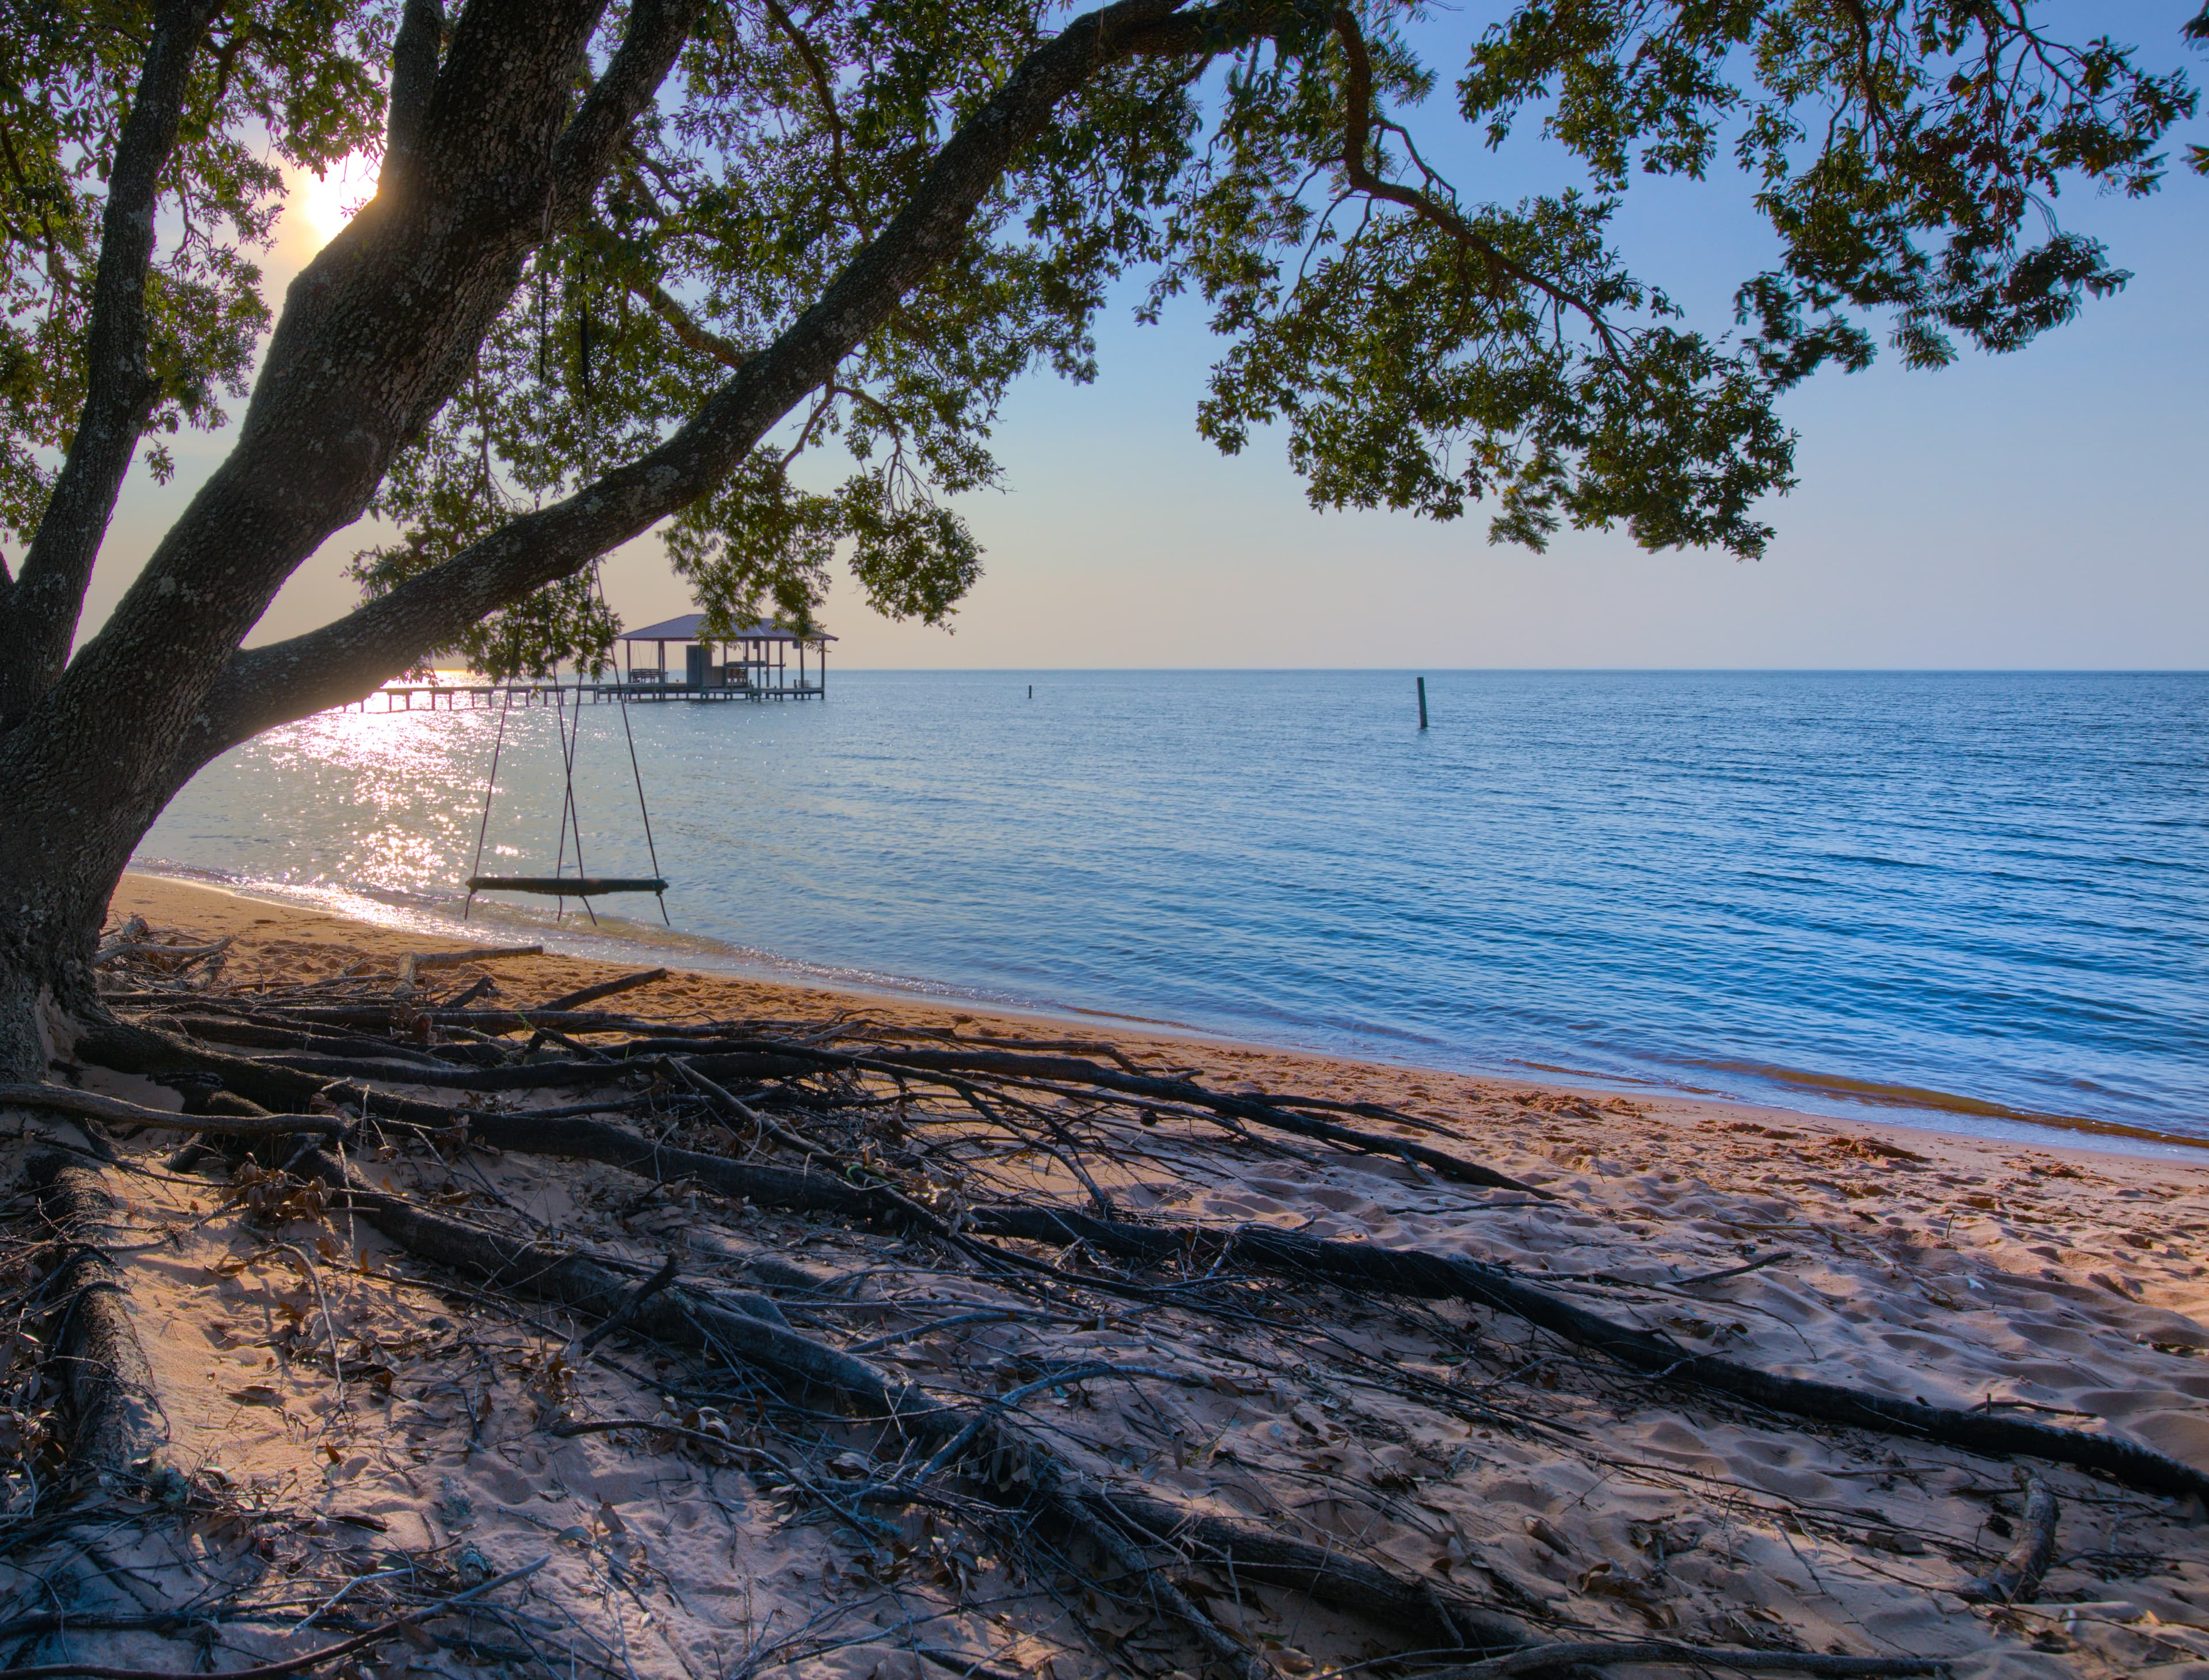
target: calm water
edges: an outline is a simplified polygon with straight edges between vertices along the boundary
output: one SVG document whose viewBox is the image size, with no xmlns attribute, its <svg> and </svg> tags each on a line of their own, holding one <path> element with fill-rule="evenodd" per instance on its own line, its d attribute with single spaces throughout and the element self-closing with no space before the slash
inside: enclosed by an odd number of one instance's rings
<svg viewBox="0 0 2209 1680">
<path fill-rule="evenodd" d="M 680 941 L 697 960 L 759 961 L 1012 1003 L 1120 1013 L 1288 1044 L 1461 1068 L 1559 1070 L 1833 1110 L 1862 1100 L 1944 1109 L 2058 1115 L 2209 1137 L 2209 675 L 1442 674 L 1429 677 L 1434 727 L 1417 731 L 1411 677 L 1394 673 L 1069 673 L 842 674 L 825 705 L 637 706 L 629 712 Z M 328 715 L 252 742 L 204 771 L 151 832 L 140 860 L 295 889 L 392 921 L 441 919 L 469 869 L 495 714 Z M 551 715 L 516 712 L 509 723 L 485 869 L 549 873 L 557 832 L 558 752 Z M 618 711 L 584 711 L 577 787 L 592 873 L 647 873 Z M 650 899 L 606 901 L 625 917 L 653 917 Z"/>
</svg>

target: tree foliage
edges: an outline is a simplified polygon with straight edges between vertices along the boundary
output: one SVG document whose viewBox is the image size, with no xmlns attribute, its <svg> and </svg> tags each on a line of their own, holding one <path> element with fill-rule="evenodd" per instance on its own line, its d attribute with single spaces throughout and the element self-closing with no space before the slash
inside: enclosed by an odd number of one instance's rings
<svg viewBox="0 0 2209 1680">
<path fill-rule="evenodd" d="M 390 27 L 383 9 L 348 0 L 277 0 L 218 8 L 190 77 L 175 150 L 165 171 L 161 256 L 148 279 L 147 361 L 157 387 L 144 426 L 157 440 L 147 455 L 155 476 L 166 480 L 174 464 L 161 438 L 187 425 L 211 429 L 225 421 L 224 398 L 241 399 L 270 315 L 255 253 L 268 249 L 284 197 L 283 164 L 319 173 L 380 139 Z M 40 0 L 0 9 L 0 528 L 34 531 L 86 399 L 86 348 L 106 180 L 138 68 L 147 51 L 153 8 L 125 0 Z"/>
<path fill-rule="evenodd" d="M 2142 69 L 2119 42 L 2052 40 L 2026 5 L 1921 0 L 1528 0 L 1478 33 L 1406 0 L 1231 0 L 1175 15 L 1165 41 L 1098 69 L 990 187 L 958 243 L 756 450 L 662 526 L 667 557 L 716 619 L 812 624 L 840 554 L 878 610 L 942 623 L 978 576 L 980 553 L 954 501 L 1001 480 L 990 444 L 1008 386 L 1032 368 L 1093 377 L 1095 315 L 1125 276 L 1146 277 L 1148 316 L 1185 291 L 1201 297 L 1223 345 L 1197 426 L 1225 451 L 1278 426 L 1315 507 L 1395 507 L 1446 520 L 1485 504 L 1493 538 L 1541 546 L 1562 528 L 1625 527 L 1640 544 L 1762 551 L 1764 500 L 1791 485 L 1795 441 L 1778 399 L 1825 363 L 1863 368 L 1881 333 L 1912 367 L 2020 346 L 2127 279 L 2104 248 L 2054 218 L 2065 187 L 2145 194 L 2158 183 L 2165 134 L 2194 107 L 2183 75 Z M 358 555 L 353 571 L 371 597 L 467 554 L 492 533 L 648 453 L 822 297 L 909 206 L 944 143 L 1068 18 L 1054 7 L 954 0 L 716 0 L 581 216 L 547 232 L 447 405 L 400 454 L 372 508 L 405 534 Z M 153 427 L 220 423 L 217 393 L 240 393 L 265 315 L 250 252 L 266 239 L 280 183 L 268 155 L 318 168 L 370 141 L 394 10 L 343 0 L 233 0 L 213 26 L 171 175 L 178 229 L 153 283 L 162 399 Z M 24 530 L 36 519 L 46 456 L 66 443 L 101 164 L 146 9 L 114 0 L 81 0 L 7 27 L 6 331 L 0 517 Z M 1613 226 L 1637 177 L 1737 171 L 1776 237 L 1777 261 L 1741 280 L 1735 322 L 1694 322 L 1621 250 Z M 501 675 L 605 657 L 616 627 L 580 573 L 506 606 L 445 648 Z M 1532 127 L 1563 161 L 1554 191 L 1507 199 L 1483 194 L 1478 154 Z M 618 45 L 625 14 L 604 15 L 578 92 Z M 1454 182 L 1429 158 L 1473 156 Z"/>
</svg>

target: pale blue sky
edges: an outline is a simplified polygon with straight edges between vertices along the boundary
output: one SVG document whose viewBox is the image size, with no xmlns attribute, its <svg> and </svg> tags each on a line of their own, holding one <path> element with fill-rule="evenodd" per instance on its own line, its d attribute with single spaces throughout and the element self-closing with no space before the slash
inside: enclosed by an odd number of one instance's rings
<svg viewBox="0 0 2209 1680">
<path fill-rule="evenodd" d="M 1015 390 L 997 440 L 1007 488 L 966 504 L 987 552 L 985 575 L 950 633 L 878 619 L 845 588 L 825 613 L 842 666 L 1033 667 L 1155 666 L 2196 668 L 2209 665 L 2209 545 L 2200 509 L 2209 441 L 2200 393 L 2209 345 L 2200 278 L 2209 268 L 2209 181 L 2176 172 L 2146 202 L 2074 197 L 2061 205 L 2066 223 L 2103 236 L 2136 278 L 2127 291 L 2020 353 L 1915 375 L 1886 361 L 1866 375 L 1824 375 L 1791 399 L 1801 486 L 1767 513 L 1779 534 L 1761 562 L 1700 553 L 1644 555 L 1620 535 L 1566 535 L 1544 556 L 1488 545 L 1484 519 L 1438 527 L 1401 515 L 1313 513 L 1273 437 L 1225 459 L 1195 436 L 1192 417 L 1213 350 L 1198 309 L 1183 306 L 1157 328 L 1135 328 L 1123 306 L 1101 324 L 1102 379 L 1086 388 L 1037 376 Z M 1735 177 L 1708 183 L 1637 185 L 1621 228 L 1631 261 L 1714 331 L 1727 325 L 1732 285 L 1762 264 L 1769 241 Z M 181 447 L 178 482 L 163 489 L 134 475 L 95 583 L 87 627 L 107 609 L 226 435 Z M 342 534 L 286 589 L 261 637 L 297 633 L 351 603 L 337 567 L 361 539 Z M 1460 144 L 1445 165 L 1469 196 L 1506 195 L 1565 183 L 1555 159 L 1529 144 L 1499 159 Z M 2178 29 L 2195 0 L 2142 0 L 2064 9 L 2146 46 L 2151 61 L 2182 62 Z M 608 562 L 615 606 L 634 624 L 689 606 L 648 539 Z M 280 285 L 312 242 L 304 230 L 287 236 L 271 279 Z M 1466 39 L 1477 9 L 1440 16 L 1436 40 Z"/>
</svg>

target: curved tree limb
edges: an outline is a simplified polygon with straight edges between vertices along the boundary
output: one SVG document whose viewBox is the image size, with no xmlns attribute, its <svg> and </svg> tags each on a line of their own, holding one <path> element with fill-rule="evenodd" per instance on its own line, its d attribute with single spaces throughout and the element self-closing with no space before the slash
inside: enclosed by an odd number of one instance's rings
<svg viewBox="0 0 2209 1680">
<path fill-rule="evenodd" d="M 750 357 L 731 340 L 701 323 L 676 299 L 641 269 L 624 268 L 617 272 L 622 285 L 647 306 L 685 347 L 710 357 L 732 371 L 741 369 Z"/>
<path fill-rule="evenodd" d="M 100 813 L 69 859 L 0 834 L 0 869 L 27 883 L 58 874 L 111 879 L 150 814 L 174 793 L 177 742 L 194 735 L 208 692 L 286 579 L 324 538 L 361 513 L 395 453 L 448 399 L 519 280 L 523 256 L 589 195 L 673 61 L 702 0 L 642 0 L 630 9 L 620 48 L 576 109 L 574 85 L 605 0 L 481 0 L 464 9 L 421 117 L 412 191 L 374 198 L 293 281 L 232 449 L 171 527 L 106 623 L 0 745 L 0 775 L 27 805 Z M 118 763 L 116 740 L 144 743 Z"/>
<path fill-rule="evenodd" d="M 1470 253 L 1484 266 L 1493 288 L 1507 280 L 1540 293 L 1558 307 L 1580 315 L 1599 340 L 1611 362 L 1623 365 L 1625 359 L 1616 330 L 1599 308 L 1575 292 L 1512 260 L 1466 220 L 1454 207 L 1431 194 L 1380 177 L 1370 165 L 1376 130 L 1396 127 L 1380 122 L 1374 107 L 1372 65 L 1363 31 L 1354 14 L 1344 8 L 1333 13 L 1333 26 L 1345 56 L 1344 146 L 1341 160 L 1345 177 L 1357 192 L 1405 207 Z"/>
<path fill-rule="evenodd" d="M 622 44 L 605 72 L 599 77 L 553 148 L 551 183 L 557 214 L 570 221 L 581 213 L 638 116 L 649 105 L 677 57 L 704 4 L 704 0 L 635 0 L 629 9 Z"/>
<path fill-rule="evenodd" d="M 1020 148 L 1044 130 L 1057 102 L 1116 62 L 1172 51 L 1209 51 L 1232 36 L 1261 33 L 1289 12 L 1269 3 L 1177 15 L 1180 0 L 1120 0 L 1078 18 L 1026 57 L 996 92 L 946 141 L 897 216 L 858 254 L 816 302 L 763 351 L 749 357 L 665 443 L 558 502 L 521 516 L 454 556 L 313 633 L 236 655 L 214 687 L 172 773 L 179 783 L 202 763 L 261 730 L 364 694 L 429 649 L 447 643 L 485 615 L 581 567 L 707 493 L 894 311 L 904 296 L 963 242 L 970 219 Z"/>
<path fill-rule="evenodd" d="M 87 395 L 52 495 L 22 561 L 15 587 L 0 598 L 0 729 L 4 729 L 57 680 L 68 657 L 96 555 L 157 391 L 147 362 L 146 298 L 156 241 L 155 220 L 161 174 L 175 147 L 193 58 L 214 9 L 213 0 L 166 0 L 156 9 L 143 66 L 111 164 L 87 341 Z"/>
</svg>

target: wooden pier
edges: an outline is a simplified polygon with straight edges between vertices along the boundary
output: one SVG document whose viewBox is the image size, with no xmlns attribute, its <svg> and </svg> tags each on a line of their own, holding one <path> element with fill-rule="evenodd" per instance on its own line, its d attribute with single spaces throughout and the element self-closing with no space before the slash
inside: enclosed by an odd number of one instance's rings
<svg viewBox="0 0 2209 1680">
<path fill-rule="evenodd" d="M 836 639 L 819 631 L 803 635 L 767 622 L 745 627 L 725 637 L 704 635 L 704 613 L 693 613 L 622 634 L 627 663 L 613 680 L 564 684 L 550 681 L 466 682 L 387 687 L 336 710 L 370 711 L 380 697 L 383 711 L 470 709 L 636 702 L 799 701 L 825 698 L 828 644 Z M 683 663 L 671 670 L 665 652 L 671 642 L 684 647 Z M 640 667 L 636 651 L 646 645 L 655 649 L 655 663 Z"/>
<path fill-rule="evenodd" d="M 823 698 L 826 687 L 821 683 L 779 685 L 775 687 L 691 688 L 679 683 L 586 682 L 582 684 L 529 683 L 486 684 L 460 683 L 385 687 L 357 702 L 346 702 L 334 710 L 380 712 L 555 705 L 631 702 L 707 702 L 802 700 Z"/>
</svg>

